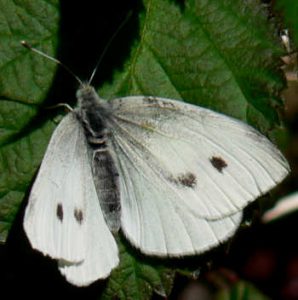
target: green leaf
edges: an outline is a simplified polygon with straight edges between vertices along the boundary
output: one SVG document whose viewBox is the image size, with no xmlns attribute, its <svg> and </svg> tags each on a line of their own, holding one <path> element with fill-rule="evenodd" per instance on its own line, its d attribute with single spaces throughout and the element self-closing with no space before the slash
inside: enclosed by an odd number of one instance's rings
<svg viewBox="0 0 298 300">
<path fill-rule="evenodd" d="M 110 99 L 116 96 L 135 94 L 162 96 L 178 99 L 208 107 L 241 119 L 250 123 L 266 132 L 278 122 L 276 106 L 281 104 L 279 93 L 284 84 L 279 68 L 279 57 L 282 51 L 278 37 L 274 35 L 272 24 L 268 23 L 267 16 L 258 1 L 213 1 L 193 0 L 185 1 L 185 7 L 181 8 L 174 1 L 165 1 L 151 0 L 145 2 L 145 9 L 140 16 L 140 37 L 132 49 L 131 56 L 127 62 L 123 71 L 115 74 L 113 84 L 105 85 L 101 90 L 101 94 Z"/>
<path fill-rule="evenodd" d="M 275 3 L 275 8 L 280 11 L 283 16 L 284 24 L 285 28 L 289 28 L 291 35 L 293 38 L 295 45 L 296 49 L 298 46 L 298 1 L 288 0 L 276 0 Z"/>
<path fill-rule="evenodd" d="M 0 0 L 0 7 L 0 102 L 0 204 L 0 240 L 4 241 L 16 213 L 31 180 L 40 163 L 50 135 L 54 127 L 52 122 L 47 122 L 36 128 L 32 126 L 38 114 L 38 104 L 44 100 L 50 87 L 56 67 L 53 63 L 21 47 L 20 41 L 24 40 L 53 56 L 57 42 L 58 18 L 58 4 L 57 0 L 45 1 L 10 1 Z"/>
<path fill-rule="evenodd" d="M 247 282 L 243 281 L 240 281 L 235 284 L 230 289 L 226 289 L 219 292 L 215 299 L 218 300 L 252 300 L 250 299 L 257 300 L 269 300 L 269 298 L 264 295 L 259 291 L 251 284 Z"/>
<path fill-rule="evenodd" d="M 153 262 L 149 259 L 140 255 L 129 247 L 125 246 L 125 243 L 117 240 L 120 252 L 120 264 L 117 269 L 114 270 L 109 278 L 107 286 L 101 298 L 102 300 L 115 299 L 123 300 L 128 299 L 142 300 L 151 299 L 153 292 L 154 292 L 164 297 L 169 294 L 170 290 L 171 290 L 174 278 L 174 274 L 172 270 L 164 266 L 160 263 Z"/>
</svg>

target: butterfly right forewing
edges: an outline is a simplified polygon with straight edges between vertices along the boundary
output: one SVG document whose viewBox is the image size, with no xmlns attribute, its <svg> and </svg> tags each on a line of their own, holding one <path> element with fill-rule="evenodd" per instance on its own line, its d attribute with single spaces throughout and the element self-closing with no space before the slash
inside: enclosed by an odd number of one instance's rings
<svg viewBox="0 0 298 300">
<path fill-rule="evenodd" d="M 268 191 L 284 178 L 289 173 L 289 165 L 279 150 L 264 136 L 247 124 L 207 109 L 174 100 L 154 97 L 135 96 L 117 99 L 111 101 L 114 118 L 112 124 L 114 131 L 114 137 L 126 143 L 137 155 L 142 157 L 144 162 L 163 180 L 164 184 L 176 190 L 174 194 L 189 199 L 184 201 L 190 210 L 195 210 L 198 216 L 212 220 L 235 213 L 257 197 Z M 178 187 L 189 185 L 193 188 L 186 190 Z"/>
<path fill-rule="evenodd" d="M 122 211 L 121 222 L 122 229 L 130 241 L 145 253 L 160 255 L 176 256 L 199 253 L 217 244 L 231 236 L 239 224 L 241 217 L 241 210 L 250 202 L 269 190 L 284 178 L 289 170 L 286 160 L 275 146 L 253 128 L 239 121 L 203 108 L 168 99 L 150 97 L 136 96 L 117 99 L 111 101 L 112 118 L 109 125 L 112 129 L 111 140 L 115 160 L 120 176 L 121 207 Z"/>
</svg>

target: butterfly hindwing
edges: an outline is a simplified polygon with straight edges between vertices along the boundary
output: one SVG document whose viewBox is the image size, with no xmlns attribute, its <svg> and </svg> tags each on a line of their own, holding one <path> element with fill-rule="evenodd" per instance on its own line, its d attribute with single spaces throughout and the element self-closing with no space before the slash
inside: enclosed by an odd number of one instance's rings
<svg viewBox="0 0 298 300">
<path fill-rule="evenodd" d="M 89 163 L 85 165 L 88 170 L 86 174 L 85 181 L 81 183 L 85 188 L 87 202 L 86 211 L 86 229 L 84 243 L 86 247 L 85 259 L 79 263 L 70 264 L 61 259 L 59 262 L 59 268 L 62 274 L 66 277 L 68 281 L 78 286 L 84 286 L 89 284 L 98 279 L 108 277 L 112 269 L 118 265 L 119 261 L 117 245 L 105 221 L 100 205 L 100 199 L 98 199 L 104 195 L 97 193 L 93 180 Z"/>
<path fill-rule="evenodd" d="M 178 196 L 153 173 L 145 162 L 140 160 L 130 148 L 126 154 L 123 150 L 123 144 L 119 144 L 121 148 L 116 148 L 119 159 L 121 202 L 122 215 L 121 220 L 122 230 L 132 244 L 146 254 L 161 256 L 179 256 L 197 254 L 207 250 L 225 240 L 235 232 L 239 225 L 242 217 L 242 213 L 238 212 L 233 215 L 214 221 L 209 221 L 198 216 L 192 211 L 185 207 L 182 199 Z"/>
</svg>

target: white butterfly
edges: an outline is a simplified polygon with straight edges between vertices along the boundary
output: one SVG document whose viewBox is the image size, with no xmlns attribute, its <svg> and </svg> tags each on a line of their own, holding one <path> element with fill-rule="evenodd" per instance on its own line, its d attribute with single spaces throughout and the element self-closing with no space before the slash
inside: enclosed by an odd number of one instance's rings
<svg viewBox="0 0 298 300">
<path fill-rule="evenodd" d="M 234 233 L 242 218 L 242 210 L 247 204 L 268 191 L 283 179 L 289 172 L 288 163 L 280 152 L 269 140 L 247 124 L 207 109 L 173 100 L 155 97 L 135 96 L 115 99 L 107 102 L 99 98 L 94 89 L 87 84 L 81 86 L 77 94 L 79 106 L 66 116 L 54 131 L 29 198 L 24 220 L 24 228 L 33 248 L 59 261 L 59 269 L 69 282 L 79 286 L 87 285 L 100 278 L 106 278 L 119 262 L 117 246 L 113 236 L 120 228 L 129 241 L 144 254 L 175 257 L 201 253 L 221 243 Z"/>
</svg>

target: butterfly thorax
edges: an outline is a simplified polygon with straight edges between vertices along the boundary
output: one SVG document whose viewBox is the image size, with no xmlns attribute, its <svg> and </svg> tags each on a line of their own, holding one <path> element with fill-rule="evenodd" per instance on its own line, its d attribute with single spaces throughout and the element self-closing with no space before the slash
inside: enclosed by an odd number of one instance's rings
<svg viewBox="0 0 298 300">
<path fill-rule="evenodd" d="M 87 142 L 90 150 L 93 178 L 100 203 L 102 209 L 105 217 L 106 222 L 112 231 L 117 231 L 120 227 L 120 216 L 121 210 L 119 188 L 119 175 L 112 157 L 108 144 L 108 130 L 106 122 L 110 115 L 107 103 L 104 100 L 100 99 L 94 88 L 86 84 L 79 89 L 77 93 L 78 103 L 78 107 L 75 111 L 83 126 Z"/>
<path fill-rule="evenodd" d="M 92 86 L 88 85 L 84 85 L 77 91 L 78 105 L 78 109 L 76 110 L 79 117 L 83 123 L 86 132 L 87 138 L 90 144 L 97 143 L 101 142 L 96 138 L 102 139 L 103 134 L 106 129 L 106 124 L 105 120 L 107 119 L 109 114 L 106 103 L 101 99 L 99 97 Z"/>
</svg>

